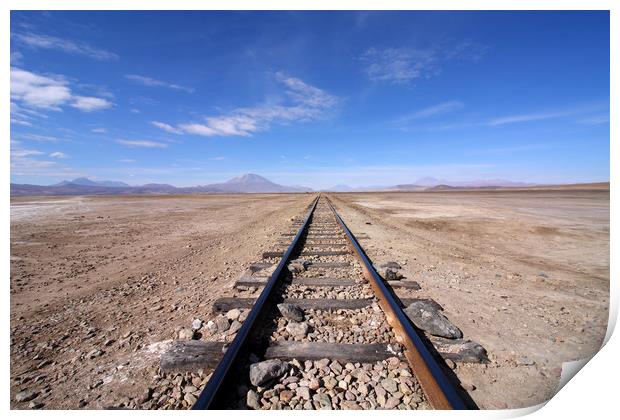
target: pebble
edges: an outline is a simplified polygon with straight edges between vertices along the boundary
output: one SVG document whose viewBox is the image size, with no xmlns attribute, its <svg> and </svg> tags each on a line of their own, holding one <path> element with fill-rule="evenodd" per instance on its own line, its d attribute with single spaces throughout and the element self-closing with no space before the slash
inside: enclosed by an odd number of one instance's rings
<svg viewBox="0 0 620 420">
<path fill-rule="evenodd" d="M 198 319 L 194 319 L 192 323 L 192 328 L 195 330 L 199 330 L 202 328 L 203 322 L 202 320 Z"/>
<path fill-rule="evenodd" d="M 272 380 L 283 376 L 289 368 L 289 363 L 276 359 L 272 359 L 252 364 L 250 367 L 249 375 L 251 384 L 255 386 L 260 386 Z"/>
<path fill-rule="evenodd" d="M 30 401 L 37 397 L 39 393 L 35 391 L 30 391 L 26 390 L 16 394 L 15 399 L 16 402 L 25 402 Z"/>
<path fill-rule="evenodd" d="M 226 313 L 226 318 L 229 320 L 234 321 L 232 320 L 237 320 L 241 314 L 241 312 L 239 309 L 235 308 L 230 310 Z"/>
</svg>

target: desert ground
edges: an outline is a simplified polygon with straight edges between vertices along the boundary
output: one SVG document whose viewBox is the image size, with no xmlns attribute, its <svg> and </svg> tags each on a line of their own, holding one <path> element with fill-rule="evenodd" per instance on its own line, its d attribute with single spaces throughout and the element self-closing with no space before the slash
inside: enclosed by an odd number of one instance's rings
<svg viewBox="0 0 620 420">
<path fill-rule="evenodd" d="M 20 197 L 11 199 L 11 407 L 54 409 L 142 407 L 158 374 L 159 348 L 195 319 L 209 320 L 211 303 L 219 297 L 231 294 L 231 284 L 250 262 L 256 261 L 289 227 L 291 218 L 302 215 L 315 194 L 247 194 L 235 195 L 72 197 Z M 564 362 L 589 357 L 599 349 L 606 331 L 609 299 L 609 189 L 593 189 L 513 191 L 458 191 L 411 193 L 365 193 L 327 194 L 355 235 L 363 232 L 371 238 L 360 241 L 373 261 L 398 261 L 405 276 L 420 283 L 422 290 L 398 292 L 400 297 L 431 297 L 442 305 L 447 316 L 463 331 L 465 337 L 486 347 L 490 361 L 488 365 L 457 363 L 453 371 L 479 407 L 485 409 L 527 407 L 544 401 L 554 395 Z"/>
</svg>

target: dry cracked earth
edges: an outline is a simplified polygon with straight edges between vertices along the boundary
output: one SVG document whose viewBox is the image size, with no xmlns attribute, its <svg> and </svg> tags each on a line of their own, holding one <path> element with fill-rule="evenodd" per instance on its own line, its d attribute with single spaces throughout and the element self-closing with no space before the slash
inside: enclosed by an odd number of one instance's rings
<svg viewBox="0 0 620 420">
<path fill-rule="evenodd" d="M 207 379 L 208 372 L 163 376 L 157 367 L 162 350 L 196 319 L 215 319 L 210 307 L 218 297 L 245 294 L 230 291 L 235 279 L 288 229 L 292 218 L 302 215 L 313 194 L 283 195 L 208 195 L 204 196 L 16 198 L 11 200 L 11 407 L 15 409 L 188 408 Z M 399 261 L 406 279 L 419 282 L 421 290 L 396 290 L 400 297 L 431 297 L 443 306 L 446 316 L 462 330 L 465 337 L 484 345 L 490 358 L 489 364 L 452 363 L 451 368 L 477 405 L 484 409 L 527 407 L 544 401 L 554 395 L 564 362 L 589 357 L 600 348 L 606 329 L 609 297 L 609 189 L 584 191 L 517 191 L 328 194 L 354 234 L 365 233 L 370 239 L 359 240 L 373 261 Z"/>
</svg>

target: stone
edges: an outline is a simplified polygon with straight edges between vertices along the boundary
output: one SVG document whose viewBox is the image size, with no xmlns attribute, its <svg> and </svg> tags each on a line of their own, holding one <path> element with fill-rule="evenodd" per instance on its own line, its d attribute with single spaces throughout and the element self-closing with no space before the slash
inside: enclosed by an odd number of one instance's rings
<svg viewBox="0 0 620 420">
<path fill-rule="evenodd" d="M 231 324 L 229 330 L 228 329 L 228 334 L 232 334 L 235 333 L 241 328 L 242 324 L 242 323 L 237 320 L 234 320 Z"/>
<path fill-rule="evenodd" d="M 344 401 L 342 404 L 342 408 L 349 410 L 360 410 L 363 408 L 354 401 Z"/>
<path fill-rule="evenodd" d="M 462 338 L 463 335 L 460 329 L 453 324 L 433 305 L 424 300 L 418 300 L 413 302 L 403 310 L 415 326 L 422 330 L 427 332 L 432 335 L 453 339 Z"/>
<path fill-rule="evenodd" d="M 217 331 L 221 333 L 222 332 L 224 332 L 228 330 L 230 325 L 227 317 L 218 317 L 215 322 L 217 327 Z"/>
<path fill-rule="evenodd" d="M 462 388 L 468 391 L 474 391 L 476 389 L 475 385 L 474 385 L 470 383 L 461 383 Z"/>
<path fill-rule="evenodd" d="M 44 405 L 44 404 L 38 401 L 30 401 L 28 405 L 28 408 L 33 409 L 38 409 L 43 407 Z"/>
<path fill-rule="evenodd" d="M 289 390 L 284 390 L 280 392 L 279 397 L 280 401 L 287 402 L 288 402 L 292 399 L 295 394 L 293 391 Z"/>
<path fill-rule="evenodd" d="M 213 333 L 217 332 L 217 326 L 215 322 L 211 320 L 209 320 L 206 325 L 206 327 L 209 332 Z"/>
<path fill-rule="evenodd" d="M 233 320 L 237 320 L 241 314 L 241 312 L 239 309 L 235 308 L 230 310 L 225 314 L 225 315 L 227 319 L 233 321 Z"/>
<path fill-rule="evenodd" d="M 32 400 L 37 397 L 39 393 L 35 391 L 30 391 L 26 390 L 16 394 L 15 399 L 16 402 L 27 402 Z"/>
<path fill-rule="evenodd" d="M 291 260 L 287 267 L 290 273 L 295 274 L 305 271 L 308 265 L 308 262 L 304 260 L 301 259 Z"/>
<path fill-rule="evenodd" d="M 87 359 L 92 359 L 96 357 L 100 356 L 104 353 L 102 350 L 98 349 L 94 349 L 90 351 L 86 356 Z"/>
<path fill-rule="evenodd" d="M 197 399 L 197 397 L 192 394 L 188 393 L 184 395 L 184 400 L 191 406 L 192 406 L 196 403 Z"/>
<path fill-rule="evenodd" d="M 446 359 L 445 361 L 447 366 L 451 369 L 455 369 L 456 368 L 456 364 L 453 360 L 449 359 Z"/>
<path fill-rule="evenodd" d="M 317 378 L 312 378 L 309 383 L 308 388 L 314 391 L 316 391 L 320 386 L 320 380 Z"/>
<path fill-rule="evenodd" d="M 295 391 L 297 396 L 302 399 L 308 401 L 306 400 L 310 400 L 310 388 L 308 387 L 297 387 Z"/>
<path fill-rule="evenodd" d="M 387 378 L 381 381 L 381 385 L 384 389 L 390 393 L 394 393 L 397 392 L 398 388 L 398 384 L 395 380 L 390 378 Z"/>
<path fill-rule="evenodd" d="M 279 303 L 277 307 L 283 317 L 291 321 L 300 322 L 304 321 L 304 313 L 302 309 L 297 305 L 284 303 Z"/>
<path fill-rule="evenodd" d="M 395 397 L 389 397 L 386 402 L 384 406 L 384 408 L 389 409 L 393 409 L 397 407 L 400 403 L 400 399 Z"/>
<path fill-rule="evenodd" d="M 252 364 L 250 367 L 250 382 L 255 386 L 260 386 L 274 379 L 280 378 L 282 376 L 288 371 L 290 364 L 277 359 L 272 359 Z"/>
<path fill-rule="evenodd" d="M 178 335 L 177 335 L 180 340 L 190 340 L 194 339 L 195 335 L 195 331 L 191 329 L 187 328 L 182 328 L 178 331 Z"/>
<path fill-rule="evenodd" d="M 402 268 L 397 262 L 392 261 L 388 261 L 379 265 L 380 268 L 389 268 L 398 270 Z"/>
<path fill-rule="evenodd" d="M 332 402 L 330 396 L 326 394 L 317 394 L 318 396 L 317 402 L 319 403 L 320 407 L 320 409 L 332 409 Z"/>
<path fill-rule="evenodd" d="M 338 383 L 338 381 L 334 378 L 330 376 L 323 378 L 324 387 L 328 389 L 332 389 L 336 387 Z"/>
<path fill-rule="evenodd" d="M 255 410 L 259 410 L 261 407 L 260 401 L 260 397 L 254 390 L 250 390 L 247 392 L 246 401 L 246 405 L 250 408 L 254 409 Z"/>
<path fill-rule="evenodd" d="M 201 329 L 203 324 L 202 320 L 198 319 L 194 319 L 192 323 L 192 329 L 196 330 L 200 330 Z"/>
<path fill-rule="evenodd" d="M 292 335 L 295 337 L 301 337 L 305 336 L 308 332 L 309 328 L 308 324 L 305 322 L 301 322 L 301 323 L 290 321 L 286 327 L 286 331 L 287 331 Z"/>
</svg>

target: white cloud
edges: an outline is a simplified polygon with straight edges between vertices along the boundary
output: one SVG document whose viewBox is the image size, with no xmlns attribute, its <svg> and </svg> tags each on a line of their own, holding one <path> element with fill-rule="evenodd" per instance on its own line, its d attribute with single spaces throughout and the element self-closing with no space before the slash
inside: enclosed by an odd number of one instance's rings
<svg viewBox="0 0 620 420">
<path fill-rule="evenodd" d="M 18 135 L 20 136 L 18 137 L 41 142 L 55 142 L 59 141 L 59 138 L 53 136 L 41 135 L 30 133 L 25 133 Z"/>
<path fill-rule="evenodd" d="M 254 133 L 268 129 L 272 123 L 279 123 L 284 124 L 297 121 L 301 122 L 315 120 L 323 116 L 326 111 L 337 105 L 339 99 L 323 90 L 308 84 L 299 79 L 287 76 L 282 73 L 276 73 L 276 78 L 285 88 L 286 103 L 258 105 L 254 107 L 238 108 L 225 115 L 205 117 L 203 121 L 180 124 L 176 129 L 186 133 L 204 136 L 250 136 Z M 159 123 L 171 128 L 169 124 Z M 162 126 L 163 130 L 170 131 Z"/>
<path fill-rule="evenodd" d="M 74 102 L 70 105 L 76 108 L 85 112 L 90 112 L 110 108 L 113 104 L 109 101 L 105 99 L 101 98 L 80 96 L 74 96 Z"/>
<path fill-rule="evenodd" d="M 189 93 L 193 93 L 195 89 L 175 84 L 166 82 L 159 80 L 146 76 L 132 74 L 129 74 L 124 77 L 132 81 L 146 86 L 155 87 L 165 87 L 170 89 L 184 91 Z"/>
<path fill-rule="evenodd" d="M 72 54 L 85 56 L 102 61 L 108 61 L 118 59 L 118 55 L 114 53 L 101 49 L 93 47 L 83 42 L 73 41 L 52 36 L 32 33 L 13 33 L 12 38 L 22 44 L 35 49 L 44 49 L 57 50 Z"/>
<path fill-rule="evenodd" d="M 22 102 L 29 106 L 59 110 L 61 105 L 71 100 L 72 96 L 66 81 L 62 79 L 43 76 L 13 67 L 11 70 L 11 99 L 17 100 Z"/>
<path fill-rule="evenodd" d="M 62 152 L 57 151 L 55 152 L 51 152 L 49 156 L 53 158 L 60 159 L 64 159 L 68 158 L 68 155 Z"/>
<path fill-rule="evenodd" d="M 503 117 L 495 118 L 488 121 L 487 124 L 491 126 L 496 126 L 515 123 L 524 122 L 536 121 L 557 118 L 573 115 L 576 112 L 572 111 L 560 111 L 558 112 L 546 112 L 527 114 L 512 115 Z"/>
<path fill-rule="evenodd" d="M 156 121 L 151 121 L 151 124 L 158 128 L 159 128 L 167 132 L 177 134 L 181 134 L 182 132 L 183 131 L 170 125 L 162 122 Z"/>
<path fill-rule="evenodd" d="M 131 111 L 130 112 L 137 114 L 139 114 L 142 112 L 139 109 L 133 108 L 129 110 Z"/>
<path fill-rule="evenodd" d="M 117 162 L 124 163 L 130 163 L 137 162 L 133 159 L 118 159 Z"/>
<path fill-rule="evenodd" d="M 456 100 L 452 100 L 427 107 L 400 118 L 396 122 L 403 123 L 416 120 L 431 118 L 440 115 L 458 110 L 463 108 L 464 104 Z"/>
<path fill-rule="evenodd" d="M 46 154 L 37 150 L 23 149 L 18 141 L 11 140 L 11 176 L 69 176 L 78 175 L 74 170 L 55 161 L 44 160 L 40 160 L 36 157 Z"/>
<path fill-rule="evenodd" d="M 225 160 L 225 157 L 217 156 L 219 157 L 213 157 L 209 158 L 209 160 L 216 161 L 221 161 Z"/>
<path fill-rule="evenodd" d="M 169 146 L 164 143 L 147 140 L 117 140 L 116 143 L 129 147 L 152 148 L 165 148 Z"/>
<path fill-rule="evenodd" d="M 86 112 L 109 108 L 113 104 L 104 99 L 94 97 L 74 95 L 67 81 L 58 75 L 54 77 L 41 75 L 11 66 L 11 79 L 10 83 L 11 97 L 11 111 L 12 115 L 21 115 L 18 119 L 23 121 L 25 113 L 31 116 L 45 117 L 44 115 L 30 108 L 39 108 L 44 110 L 59 111 L 67 104 Z"/>
<path fill-rule="evenodd" d="M 374 48 L 370 48 L 361 56 L 361 60 L 367 64 L 365 70 L 367 75 L 371 80 L 378 81 L 385 81 L 398 84 L 405 84 L 419 78 L 430 78 L 436 71 L 436 67 L 437 57 L 435 52 L 431 50 L 420 50 L 405 48 L 390 48 L 382 50 Z"/>
<path fill-rule="evenodd" d="M 95 128 L 91 130 L 91 132 L 100 134 L 104 134 L 107 133 L 107 129 L 105 128 Z"/>
<path fill-rule="evenodd" d="M 11 65 L 16 65 L 21 63 L 23 56 L 23 54 L 22 53 L 18 51 L 13 51 L 15 52 L 11 52 L 10 57 L 10 61 Z"/>
<path fill-rule="evenodd" d="M 428 79 L 440 73 L 442 63 L 452 60 L 469 61 L 478 62 L 487 51 L 486 47 L 472 41 L 464 41 L 455 45 L 447 46 L 437 46 L 423 49 L 405 48 L 388 48 L 384 49 L 370 48 L 361 55 L 360 59 L 365 65 L 364 71 L 371 80 L 399 84 L 409 84 L 418 79 Z"/>
</svg>

